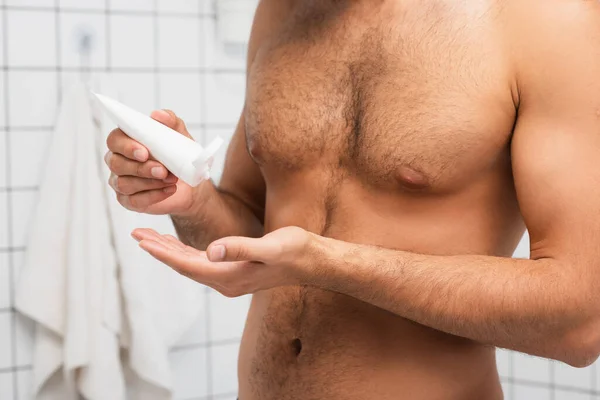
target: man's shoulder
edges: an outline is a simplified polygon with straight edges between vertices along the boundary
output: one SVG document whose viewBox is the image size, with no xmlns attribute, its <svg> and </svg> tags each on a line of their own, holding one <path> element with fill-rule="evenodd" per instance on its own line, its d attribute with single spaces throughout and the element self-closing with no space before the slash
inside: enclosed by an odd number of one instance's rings
<svg viewBox="0 0 600 400">
<path fill-rule="evenodd" d="M 600 34 L 600 0 L 499 0 L 501 3 L 506 27 L 520 39 L 526 43 L 528 39 L 545 39 L 549 40 L 558 37 L 576 38 L 580 33 Z"/>
<path fill-rule="evenodd" d="M 600 0 L 503 0 L 503 18 L 506 39 L 511 56 L 514 60 L 517 70 L 529 70 L 537 75 L 539 71 L 555 68 L 567 70 L 576 64 L 593 57 L 600 57 Z"/>
</svg>

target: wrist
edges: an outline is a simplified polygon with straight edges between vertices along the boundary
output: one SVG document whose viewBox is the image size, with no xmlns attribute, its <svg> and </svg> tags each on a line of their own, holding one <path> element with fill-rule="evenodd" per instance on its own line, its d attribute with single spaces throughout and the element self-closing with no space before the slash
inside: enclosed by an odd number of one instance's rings
<svg viewBox="0 0 600 400">
<path fill-rule="evenodd" d="M 335 269 L 335 264 L 338 241 L 309 232 L 306 246 L 301 257 L 299 257 L 300 264 L 300 268 L 303 272 L 303 284 L 309 285 L 322 288 L 327 288 L 330 281 L 333 277 Z"/>
<path fill-rule="evenodd" d="M 191 194 L 186 204 L 174 210 L 169 214 L 173 220 L 182 221 L 197 220 L 206 198 L 207 186 L 212 186 L 213 185 L 211 180 L 206 180 L 196 187 L 191 189 Z"/>
</svg>

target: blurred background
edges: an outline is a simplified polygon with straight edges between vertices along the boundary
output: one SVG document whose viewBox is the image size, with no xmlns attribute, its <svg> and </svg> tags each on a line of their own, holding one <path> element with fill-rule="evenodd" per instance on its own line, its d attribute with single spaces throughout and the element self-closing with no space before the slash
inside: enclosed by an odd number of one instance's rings
<svg viewBox="0 0 600 400">
<path fill-rule="evenodd" d="M 14 304 L 15 287 L 26 250 L 29 229 L 47 153 L 62 95 L 76 82 L 82 82 L 99 91 L 107 84 L 116 89 L 120 101 L 144 113 L 160 108 L 170 108 L 183 118 L 195 139 L 205 144 L 217 135 L 229 140 L 243 104 L 245 80 L 244 42 L 239 37 L 247 37 L 254 2 L 241 0 L 225 2 L 228 7 L 220 7 L 212 0 L 1 0 L 0 21 L 0 400 L 28 400 L 32 398 L 33 322 L 16 312 Z M 201 294 L 201 316 L 170 351 L 169 361 L 173 374 L 173 399 L 235 399 L 237 390 L 236 364 L 238 345 L 249 303 L 249 297 L 229 299 L 207 288 L 197 286 Z M 507 400 L 581 400 L 600 399 L 600 373 L 595 365 L 585 369 L 575 369 L 562 364 L 507 351 L 498 351 L 498 364 Z M 213 178 L 218 181 L 223 162 L 221 150 L 213 168 Z M 514 255 L 521 258 L 529 255 L 526 237 Z M 235 13 L 237 6 L 239 12 L 229 20 L 222 10 Z"/>
</svg>

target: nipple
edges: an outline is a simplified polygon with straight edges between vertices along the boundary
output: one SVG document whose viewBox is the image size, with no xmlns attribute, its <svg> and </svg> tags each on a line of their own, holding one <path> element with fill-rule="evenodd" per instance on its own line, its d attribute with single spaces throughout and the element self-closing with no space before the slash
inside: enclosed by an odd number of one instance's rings
<svg viewBox="0 0 600 400">
<path fill-rule="evenodd" d="M 421 190 L 427 188 L 428 184 L 427 176 L 421 172 L 414 169 L 410 167 L 405 166 L 401 166 L 398 170 L 397 174 L 397 178 L 400 184 L 408 189 L 415 190 Z"/>
</svg>

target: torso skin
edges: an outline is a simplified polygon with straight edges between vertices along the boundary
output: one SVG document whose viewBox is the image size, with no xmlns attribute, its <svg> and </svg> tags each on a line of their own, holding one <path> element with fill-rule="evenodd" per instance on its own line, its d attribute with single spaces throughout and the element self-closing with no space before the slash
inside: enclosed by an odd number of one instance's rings
<svg viewBox="0 0 600 400">
<path fill-rule="evenodd" d="M 247 149 L 260 168 L 266 184 L 265 233 L 291 224 L 339 240 L 429 254 L 480 254 L 510 257 L 525 229 L 516 200 L 510 161 L 510 142 L 516 115 L 510 48 L 502 28 L 505 11 L 499 1 L 361 1 L 299 0 L 289 6 L 286 21 L 261 44 L 249 69 L 245 116 Z M 492 400 L 503 399 L 495 363 L 495 348 L 428 328 L 347 296 L 310 287 L 283 287 L 257 293 L 253 298 L 242 342 L 239 362 L 240 400 L 329 399 Z"/>
</svg>

